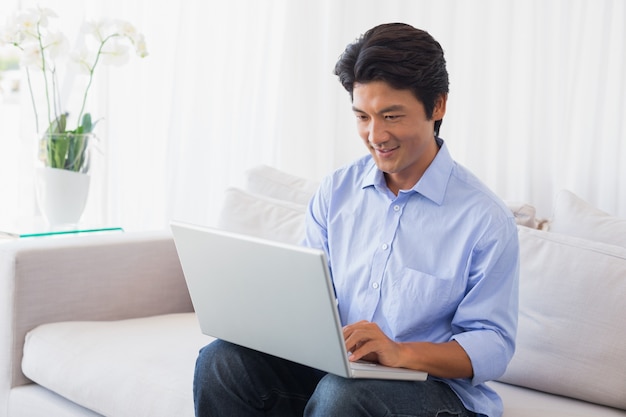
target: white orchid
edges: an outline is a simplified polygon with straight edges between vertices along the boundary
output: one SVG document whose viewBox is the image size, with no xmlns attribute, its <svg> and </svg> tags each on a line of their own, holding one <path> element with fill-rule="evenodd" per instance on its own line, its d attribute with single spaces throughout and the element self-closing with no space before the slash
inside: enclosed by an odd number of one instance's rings
<svg viewBox="0 0 626 417">
<path fill-rule="evenodd" d="M 101 51 L 102 62 L 109 65 L 122 65 L 129 61 L 130 56 L 128 46 L 116 41 L 112 41 L 105 44 Z"/>
<path fill-rule="evenodd" d="M 133 40 L 133 42 L 135 41 L 140 34 L 139 34 L 134 26 L 129 22 L 121 20 L 117 21 L 121 36 L 125 36 Z"/>
<path fill-rule="evenodd" d="M 19 43 L 23 40 L 23 36 L 19 29 L 18 22 L 14 20 L 10 19 L 2 32 L 0 32 L 0 45 L 7 45 Z"/>
<path fill-rule="evenodd" d="M 92 71 L 92 66 L 90 65 L 94 62 L 96 54 L 91 51 L 84 46 L 79 46 L 72 51 L 69 57 L 69 64 L 74 71 L 86 75 L 90 75 Z"/>
<path fill-rule="evenodd" d="M 28 11 L 17 14 L 14 18 L 16 25 L 13 29 L 17 31 L 24 39 L 28 38 L 37 39 L 38 26 L 45 27 L 47 26 L 47 13 L 40 12 L 40 14 L 33 9 Z"/>
<path fill-rule="evenodd" d="M 51 59 L 54 60 L 66 54 L 69 50 L 69 42 L 66 36 L 60 32 L 51 32 L 45 40 L 45 45 L 43 45 L 44 49 L 48 52 Z"/>
<path fill-rule="evenodd" d="M 38 45 L 34 44 L 27 44 L 22 49 L 22 53 L 20 61 L 20 65 L 29 68 L 34 68 L 42 70 L 44 69 L 42 55 L 41 51 Z"/>
<path fill-rule="evenodd" d="M 129 23 L 125 21 L 108 19 L 85 23 L 81 29 L 82 40 L 78 42 L 76 49 L 69 54 L 69 43 L 65 35 L 49 28 L 50 20 L 57 17 L 56 13 L 50 9 L 38 7 L 18 12 L 8 20 L 8 24 L 0 33 L 0 44 L 12 44 L 22 51 L 21 64 L 26 67 L 28 82 L 38 130 L 38 115 L 29 68 L 42 70 L 48 115 L 48 133 L 89 133 L 93 127 L 89 113 L 84 113 L 87 98 L 98 63 L 119 65 L 127 62 L 129 58 L 129 47 L 132 46 L 138 56 L 143 57 L 148 55 L 144 37 Z M 61 110 L 57 79 L 59 67 L 56 62 L 66 57 L 70 57 L 69 62 L 89 77 L 83 96 L 82 105 L 78 114 L 78 126 L 73 130 L 66 130 L 67 111 Z"/>
<path fill-rule="evenodd" d="M 143 35 L 139 35 L 141 36 L 138 36 L 135 42 L 135 47 L 137 55 L 142 58 L 148 56 L 147 43 L 146 45 L 145 39 Z"/>
</svg>

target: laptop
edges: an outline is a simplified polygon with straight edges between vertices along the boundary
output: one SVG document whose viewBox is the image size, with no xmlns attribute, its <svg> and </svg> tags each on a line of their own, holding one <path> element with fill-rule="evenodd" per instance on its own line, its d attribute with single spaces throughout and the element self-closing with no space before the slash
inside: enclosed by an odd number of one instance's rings
<svg viewBox="0 0 626 417">
<path fill-rule="evenodd" d="M 350 362 L 345 348 L 337 304 L 325 254 L 320 250 L 282 243 L 208 227 L 173 221 L 170 226 L 201 331 L 207 335 L 347 378 L 365 378 L 407 380 L 425 380 L 428 373 L 402 368 L 394 368 L 367 362 Z"/>
</svg>

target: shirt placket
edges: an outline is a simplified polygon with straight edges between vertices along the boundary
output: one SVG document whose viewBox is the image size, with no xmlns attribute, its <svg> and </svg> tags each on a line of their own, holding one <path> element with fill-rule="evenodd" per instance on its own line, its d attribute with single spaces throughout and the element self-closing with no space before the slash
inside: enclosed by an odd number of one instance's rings
<svg viewBox="0 0 626 417">
<path fill-rule="evenodd" d="M 392 248 L 395 236 L 399 226 L 405 200 L 397 198 L 389 205 L 383 222 L 381 226 L 381 233 L 377 247 L 373 255 L 372 262 L 371 272 L 368 284 L 368 293 L 366 310 L 370 320 L 372 320 L 383 296 L 383 290 L 385 282 L 385 275 L 387 270 L 387 266 L 392 252 Z"/>
</svg>

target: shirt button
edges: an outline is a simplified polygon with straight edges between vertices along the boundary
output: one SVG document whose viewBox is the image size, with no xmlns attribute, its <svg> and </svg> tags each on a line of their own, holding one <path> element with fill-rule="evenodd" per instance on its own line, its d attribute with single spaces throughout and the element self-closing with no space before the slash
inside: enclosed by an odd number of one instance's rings
<svg viewBox="0 0 626 417">
<path fill-rule="evenodd" d="M 393 208 L 394 211 L 398 212 L 400 210 L 400 206 L 399 205 L 395 205 Z"/>
<path fill-rule="evenodd" d="M 387 250 L 388 248 L 388 244 L 384 243 L 384 245 L 383 243 L 381 247 L 382 249 L 383 250 Z"/>
<path fill-rule="evenodd" d="M 379 288 L 379 284 L 375 282 L 375 283 L 372 284 L 372 286 L 374 289 L 378 289 Z"/>
</svg>

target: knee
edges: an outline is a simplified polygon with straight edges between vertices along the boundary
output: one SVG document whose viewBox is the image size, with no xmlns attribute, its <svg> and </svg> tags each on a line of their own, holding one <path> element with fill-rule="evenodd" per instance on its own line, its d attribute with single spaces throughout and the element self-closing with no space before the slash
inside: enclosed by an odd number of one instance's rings
<svg viewBox="0 0 626 417">
<path fill-rule="evenodd" d="M 348 384 L 345 383 L 350 381 L 349 380 L 332 374 L 328 374 L 323 378 L 321 380 L 318 384 L 314 395 L 319 395 L 320 397 L 324 397 L 328 396 L 340 398 L 346 395 L 350 397 L 349 392 L 350 388 Z"/>
<path fill-rule="evenodd" d="M 225 393 L 231 392 L 235 389 L 244 389 L 244 376 L 247 372 L 246 367 L 246 350 L 240 347 L 221 340 L 216 340 L 200 350 L 196 363 L 193 381 L 194 402 L 197 410 L 211 409 L 215 405 L 215 399 L 224 398 Z M 201 412 L 196 415 L 206 415 Z"/>
<path fill-rule="evenodd" d="M 305 416 L 321 416 L 340 415 L 345 416 L 358 415 L 364 404 L 364 395 L 367 395 L 360 385 L 358 380 L 347 379 L 332 374 L 328 374 L 319 382 L 314 392 L 307 405 Z"/>
<path fill-rule="evenodd" d="M 214 379 L 222 380 L 230 375 L 237 375 L 241 369 L 242 364 L 241 353 L 238 346 L 220 340 L 216 340 L 201 349 L 196 362 L 194 379 L 198 381 L 209 379 Z"/>
<path fill-rule="evenodd" d="M 223 356 L 225 351 L 224 346 L 221 340 L 215 340 L 215 341 L 203 347 L 199 352 L 196 362 L 196 369 L 207 369 L 211 367 L 215 361 L 214 359 L 218 357 Z"/>
<path fill-rule="evenodd" d="M 214 415 L 223 413 L 229 407 L 236 407 L 240 405 L 236 398 L 241 397 L 246 399 L 245 390 L 251 385 L 244 382 L 246 372 L 245 365 L 249 352 L 238 346 L 220 340 L 216 340 L 200 350 L 196 363 L 193 384 L 193 396 L 196 415 Z M 226 415 L 244 415 L 238 412 L 230 414 L 226 411 Z M 238 394 L 233 394 L 236 390 Z"/>
</svg>

